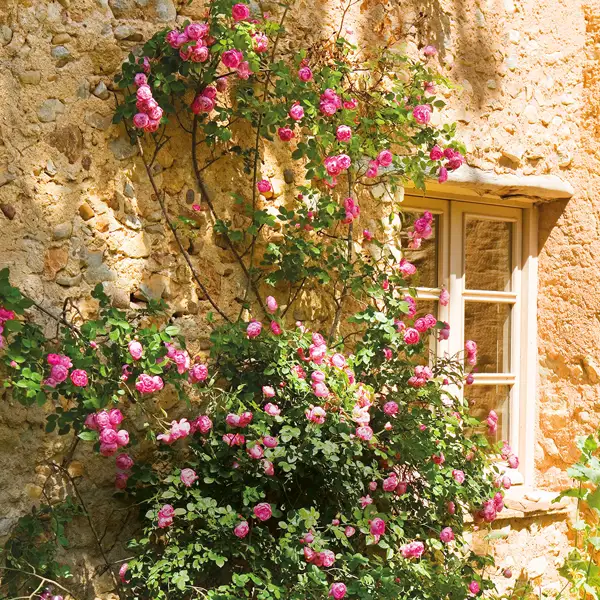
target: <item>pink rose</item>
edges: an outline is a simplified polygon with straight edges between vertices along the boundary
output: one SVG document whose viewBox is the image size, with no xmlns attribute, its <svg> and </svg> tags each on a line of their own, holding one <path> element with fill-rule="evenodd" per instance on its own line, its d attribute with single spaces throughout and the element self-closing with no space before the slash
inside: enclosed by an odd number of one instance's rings
<svg viewBox="0 0 600 600">
<path fill-rule="evenodd" d="M 432 111 L 430 105 L 419 105 L 414 108 L 412 113 L 416 122 L 423 125 L 429 123 L 431 118 Z"/>
<path fill-rule="evenodd" d="M 127 482 L 131 474 L 127 473 L 119 472 L 115 474 L 115 487 L 118 489 L 125 489 L 127 486 Z"/>
<path fill-rule="evenodd" d="M 306 82 L 310 81 L 311 80 L 313 76 L 312 72 L 310 68 L 306 66 L 304 66 L 299 69 L 298 73 L 298 77 L 301 81 Z"/>
<path fill-rule="evenodd" d="M 271 321 L 270 326 L 271 332 L 275 335 L 281 335 L 282 331 L 282 329 L 280 325 L 275 321 Z"/>
<path fill-rule="evenodd" d="M 415 558 L 420 558 L 424 551 L 424 546 L 423 542 L 417 541 L 413 541 L 406 544 L 400 548 L 403 557 L 408 559 Z"/>
<path fill-rule="evenodd" d="M 187 487 L 191 487 L 198 478 L 197 474 L 192 468 L 186 468 L 181 471 L 180 478 L 181 482 Z"/>
<path fill-rule="evenodd" d="M 322 566 L 327 567 L 332 567 L 335 562 L 335 554 L 330 550 L 325 550 L 319 553 Z"/>
<path fill-rule="evenodd" d="M 456 507 L 454 502 L 450 501 L 447 504 L 447 509 L 449 514 L 454 515 L 456 511 Z"/>
<path fill-rule="evenodd" d="M 440 536 L 440 540 L 444 543 L 448 543 L 454 540 L 455 538 L 453 531 L 451 527 L 446 527 L 441 531 Z"/>
<path fill-rule="evenodd" d="M 355 433 L 358 438 L 364 441 L 368 441 L 372 439 L 373 435 L 373 431 L 371 427 L 365 425 L 357 428 Z"/>
<path fill-rule="evenodd" d="M 474 581 L 471 581 L 468 587 L 471 594 L 476 595 L 480 592 L 480 587 L 478 583 L 478 582 Z"/>
<path fill-rule="evenodd" d="M 353 110 L 357 108 L 358 106 L 358 100 L 354 98 L 353 98 L 349 100 L 345 100 L 343 103 L 343 108 L 347 110 Z"/>
<path fill-rule="evenodd" d="M 417 344 L 420 340 L 420 336 L 418 331 L 414 328 L 407 328 L 404 332 L 403 338 L 406 344 L 411 345 Z"/>
<path fill-rule="evenodd" d="M 264 451 L 260 444 L 256 443 L 254 445 L 247 449 L 247 452 L 250 457 L 256 460 L 261 460 L 264 456 Z"/>
<path fill-rule="evenodd" d="M 140 112 L 141 113 L 136 113 L 133 117 L 133 124 L 136 128 L 140 129 L 144 129 L 148 124 L 149 123 L 149 119 L 148 115 Z"/>
<path fill-rule="evenodd" d="M 257 33 L 253 35 L 252 40 L 253 44 L 253 48 L 255 52 L 260 53 L 265 52 L 268 48 L 268 40 L 267 36 L 262 33 Z"/>
<path fill-rule="evenodd" d="M 110 421 L 110 416 L 108 412 L 104 410 L 96 414 L 95 419 L 97 425 L 99 429 L 110 428 L 112 425 Z"/>
<path fill-rule="evenodd" d="M 397 414 L 399 410 L 398 404 L 394 401 L 390 401 L 390 402 L 385 403 L 383 409 L 385 414 L 389 416 L 393 416 Z"/>
<path fill-rule="evenodd" d="M 325 378 L 325 374 L 321 371 L 319 370 L 315 370 L 311 375 L 311 381 L 315 384 L 324 382 Z"/>
<path fill-rule="evenodd" d="M 351 158 L 346 154 L 341 154 L 337 156 L 337 164 L 342 170 L 346 170 L 350 168 L 351 164 Z"/>
<path fill-rule="evenodd" d="M 109 421 L 111 426 L 114 427 L 118 426 L 123 420 L 123 415 L 119 409 L 110 409 L 108 412 Z"/>
<path fill-rule="evenodd" d="M 208 376 L 208 368 L 205 364 L 199 363 L 195 363 L 191 368 L 189 372 L 189 378 L 191 383 L 198 383 L 206 380 Z"/>
<path fill-rule="evenodd" d="M 346 359 L 343 354 L 339 353 L 336 353 L 332 355 L 331 360 L 332 365 L 338 368 L 342 369 L 346 367 Z"/>
<path fill-rule="evenodd" d="M 441 185 L 441 183 L 445 183 L 448 179 L 448 171 L 445 167 L 441 167 L 439 170 L 438 175 L 438 181 Z"/>
<path fill-rule="evenodd" d="M 430 151 L 429 156 L 432 161 L 437 161 L 441 160 L 444 156 L 443 151 L 438 145 L 435 145 Z"/>
<path fill-rule="evenodd" d="M 260 193 L 264 194 L 272 191 L 272 187 L 271 183 L 267 180 L 264 179 L 257 182 L 257 188 Z"/>
<path fill-rule="evenodd" d="M 366 495 L 366 496 L 360 498 L 359 501 L 362 509 L 366 508 L 366 506 L 371 505 L 373 502 L 372 497 L 371 499 L 370 495 Z"/>
<path fill-rule="evenodd" d="M 66 380 L 68 376 L 68 368 L 61 364 L 52 366 L 50 377 L 52 379 L 58 383 L 60 383 Z"/>
<path fill-rule="evenodd" d="M 437 465 L 443 465 L 445 461 L 445 457 L 443 453 L 441 451 L 439 455 L 433 455 L 432 458 L 433 463 Z"/>
<path fill-rule="evenodd" d="M 352 137 L 352 130 L 349 126 L 343 125 L 339 125 L 336 131 L 336 139 L 340 142 L 349 142 Z"/>
<path fill-rule="evenodd" d="M 262 462 L 263 472 L 268 476 L 274 476 L 274 467 L 273 463 L 267 460 L 263 460 Z"/>
<path fill-rule="evenodd" d="M 346 537 L 352 537 L 355 533 L 356 531 L 354 527 L 350 526 L 346 526 L 344 530 L 344 535 L 345 533 Z"/>
<path fill-rule="evenodd" d="M 423 54 L 427 57 L 431 57 L 436 55 L 437 54 L 437 50 L 435 46 L 431 45 L 426 45 L 422 50 Z"/>
<path fill-rule="evenodd" d="M 278 135 L 281 141 L 288 142 L 294 137 L 294 133 L 290 128 L 286 127 L 280 127 L 277 131 Z"/>
<path fill-rule="evenodd" d="M 310 409 L 306 409 L 305 414 L 307 419 L 312 422 L 318 424 L 324 424 L 326 416 L 326 412 L 323 408 L 318 406 L 313 408 L 312 405 Z"/>
<path fill-rule="evenodd" d="M 346 595 L 347 589 L 345 584 L 340 582 L 335 582 L 330 586 L 329 596 L 333 596 L 334 600 L 339 600 L 343 599 Z"/>
<path fill-rule="evenodd" d="M 370 531 L 373 536 L 380 536 L 384 534 L 386 529 L 386 524 L 384 520 L 380 518 L 374 518 L 370 523 Z"/>
<path fill-rule="evenodd" d="M 279 416 L 281 412 L 280 408 L 275 404 L 271 403 L 267 403 L 264 408 L 265 413 L 266 413 L 271 416 Z"/>
<path fill-rule="evenodd" d="M 379 165 L 384 167 L 388 167 L 392 164 L 393 160 L 393 155 L 390 150 L 385 149 L 378 153 L 377 159 L 376 159 Z"/>
<path fill-rule="evenodd" d="M 272 515 L 272 509 L 269 503 L 264 502 L 256 505 L 253 510 L 254 515 L 261 521 L 265 521 L 270 519 Z"/>
<path fill-rule="evenodd" d="M 242 3 L 238 3 L 233 6 L 232 11 L 232 16 L 235 22 L 243 21 L 248 19 L 250 15 L 250 11 L 247 5 Z"/>
<path fill-rule="evenodd" d="M 313 385 L 313 389 L 315 396 L 322 398 L 326 398 L 330 395 L 330 391 L 324 383 L 317 383 Z"/>
<path fill-rule="evenodd" d="M 395 490 L 399 483 L 396 475 L 395 473 L 383 480 L 383 490 L 386 492 L 391 492 Z"/>
<path fill-rule="evenodd" d="M 263 436 L 262 441 L 265 447 L 269 448 L 273 448 L 277 447 L 278 443 L 278 439 L 276 437 L 270 436 L 266 435 L 268 436 Z"/>
<path fill-rule="evenodd" d="M 291 119 L 295 121 L 300 121 L 304 116 L 304 110 L 302 106 L 298 103 L 295 103 L 290 109 L 288 114 Z"/>
<path fill-rule="evenodd" d="M 249 78 L 252 73 L 249 62 L 247 61 L 242 61 L 237 68 L 237 74 L 239 78 L 245 80 L 249 79 Z"/>
<path fill-rule="evenodd" d="M 250 339 L 256 338 L 260 335 L 262 328 L 262 323 L 258 321 L 251 321 L 248 325 L 246 330 L 247 336 Z"/>
<path fill-rule="evenodd" d="M 465 479 L 465 475 L 463 471 L 461 470 L 456 470 L 456 469 L 452 471 L 452 475 L 455 481 L 459 484 L 460 484 L 464 483 Z"/>
<path fill-rule="evenodd" d="M 194 114 L 205 113 L 210 113 L 214 109 L 215 105 L 215 100 L 208 97 L 200 94 L 195 97 L 195 98 L 191 106 L 191 109 Z"/>
<path fill-rule="evenodd" d="M 107 444 L 101 443 L 100 446 L 100 454 L 103 456 L 107 457 L 111 456 L 115 454 L 118 448 L 117 444 L 115 443 Z"/>
<path fill-rule="evenodd" d="M 440 305 L 444 306 L 448 306 L 450 298 L 449 292 L 446 288 L 442 288 L 439 299 Z"/>
<path fill-rule="evenodd" d="M 126 579 L 126 574 L 128 570 L 128 563 L 123 563 L 120 568 L 119 571 L 119 576 L 122 583 L 129 583 L 129 580 Z"/>
<path fill-rule="evenodd" d="M 114 429 L 106 428 L 100 432 L 99 439 L 102 444 L 107 444 L 111 445 L 113 444 L 117 444 L 117 433 Z"/>
<path fill-rule="evenodd" d="M 86 416 L 86 418 L 84 424 L 87 429 L 93 430 L 97 430 L 98 426 L 96 420 L 96 415 L 95 413 L 91 413 Z"/>
<path fill-rule="evenodd" d="M 128 431 L 124 430 L 119 430 L 117 433 L 117 439 L 116 444 L 120 447 L 126 446 L 129 442 L 129 435 Z"/>
<path fill-rule="evenodd" d="M 224 52 L 221 56 L 221 60 L 225 67 L 232 69 L 236 69 L 241 63 L 243 59 L 243 53 L 236 49 L 232 49 Z"/>
<path fill-rule="evenodd" d="M 124 470 L 129 470 L 133 466 L 134 462 L 132 458 L 128 454 L 122 453 L 116 457 L 115 462 L 117 469 Z"/>
<path fill-rule="evenodd" d="M 248 534 L 250 529 L 247 521 L 241 521 L 234 529 L 234 535 L 239 538 L 241 539 L 245 538 Z"/>
<path fill-rule="evenodd" d="M 270 313 L 274 313 L 277 310 L 278 306 L 276 299 L 272 296 L 268 296 L 266 299 L 266 304 L 267 308 Z"/>
<path fill-rule="evenodd" d="M 140 360 L 142 356 L 143 352 L 143 348 L 140 342 L 136 340 L 131 340 L 128 345 L 128 349 L 130 354 L 134 360 Z"/>
<path fill-rule="evenodd" d="M 275 389 L 271 386 L 263 386 L 262 389 L 263 396 L 266 398 L 271 398 L 275 397 L 276 394 Z"/>
<path fill-rule="evenodd" d="M 364 175 L 368 178 L 373 178 L 377 176 L 378 174 L 379 165 L 376 160 L 371 160 L 373 161 L 370 161 L 367 169 Z"/>
<path fill-rule="evenodd" d="M 136 92 L 136 96 L 138 100 L 146 101 L 152 99 L 152 91 L 149 85 L 145 84 L 139 86 Z"/>
<path fill-rule="evenodd" d="M 212 421 L 209 417 L 205 415 L 200 415 L 194 422 L 194 428 L 202 434 L 206 434 L 212 429 L 213 425 Z"/>
</svg>

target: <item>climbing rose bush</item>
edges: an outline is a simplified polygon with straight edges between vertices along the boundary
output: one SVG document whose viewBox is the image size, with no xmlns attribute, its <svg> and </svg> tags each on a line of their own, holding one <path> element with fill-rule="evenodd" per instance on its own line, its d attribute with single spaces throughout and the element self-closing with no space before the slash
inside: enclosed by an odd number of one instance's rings
<svg viewBox="0 0 600 600">
<path fill-rule="evenodd" d="M 459 357 L 436 357 L 429 352 L 430 341 L 451 336 L 449 326 L 422 310 L 416 297 L 419 270 L 402 252 L 417 249 L 432 235 L 433 214 L 425 211 L 405 233 L 408 247 L 399 248 L 400 230 L 389 239 L 380 231 L 360 230 L 361 205 L 376 185 L 392 196 L 409 178 L 420 188 L 431 177 L 443 182 L 464 161 L 452 125 L 432 126 L 434 112 L 445 106 L 435 89 L 448 83 L 422 62 L 385 50 L 367 60 L 341 35 L 314 51 L 279 57 L 276 44 L 285 33 L 283 25 L 241 3 L 214 0 L 204 20 L 157 33 L 123 64 L 115 122 L 124 124 L 139 152 L 165 217 L 212 311 L 205 317 L 212 330 L 209 353 L 194 354 L 173 324 L 166 304 L 153 302 L 133 314 L 113 308 L 101 285 L 92 292 L 99 305 L 97 318 L 75 324 L 63 319 L 59 339 L 47 340 L 38 324 L 23 317 L 33 304 L 10 284 L 8 270 L 0 272 L 0 329 L 6 388 L 23 404 L 51 405 L 46 431 L 76 436 L 100 454 L 113 471 L 116 493 L 138 511 L 141 532 L 129 541 L 128 560 L 111 571 L 121 597 L 136 599 L 210 598 L 214 600 L 290 598 L 461 599 L 482 594 L 493 586 L 484 574 L 492 559 L 472 553 L 465 537 L 465 520 L 472 517 L 480 527 L 493 521 L 503 508 L 503 491 L 511 482 L 499 476 L 503 464 L 487 460 L 493 451 L 514 469 L 519 462 L 507 443 L 492 449 L 487 434 L 496 432 L 498 417 L 492 411 L 483 424 L 473 418 L 457 390 L 474 379 L 463 370 L 477 364 L 477 346 L 470 340 Z M 238 265 L 246 287 L 239 316 L 227 314 L 211 297 L 179 237 L 180 230 L 193 238 L 198 226 L 190 213 L 172 221 L 153 176 L 153 161 L 163 145 L 166 127 L 181 127 L 191 135 L 191 162 L 201 198 L 189 211 L 208 210 Z M 237 228 L 210 199 L 201 173 L 217 160 L 234 160 L 248 179 L 247 197 L 235 197 L 247 222 Z M 288 151 L 306 177 L 288 203 L 274 202 L 275 188 L 262 168 L 263 143 Z M 300 295 L 330 295 L 333 307 L 331 318 L 320 326 L 292 321 L 290 310 Z M 235 124 L 253 127 L 255 146 L 244 145 Z M 391 224 L 400 207 L 394 201 L 378 205 Z M 166 391 L 180 400 L 166 412 L 159 400 Z M 436 54 L 430 45 L 423 52 L 426 59 Z M 443 289 L 439 303 L 448 304 L 448 292 Z"/>
</svg>

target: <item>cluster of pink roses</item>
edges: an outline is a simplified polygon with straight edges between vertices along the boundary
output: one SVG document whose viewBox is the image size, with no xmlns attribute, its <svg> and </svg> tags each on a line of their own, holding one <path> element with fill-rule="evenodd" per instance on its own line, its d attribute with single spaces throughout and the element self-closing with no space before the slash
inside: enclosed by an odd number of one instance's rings
<svg viewBox="0 0 600 600">
<path fill-rule="evenodd" d="M 346 154 L 342 153 L 338 155 L 331 155 L 326 157 L 323 162 L 325 169 L 330 177 L 334 178 L 335 183 L 335 177 L 343 171 L 349 169 L 352 163 L 351 158 Z"/>
<path fill-rule="evenodd" d="M 419 541 L 412 541 L 402 546 L 400 549 L 403 557 L 407 559 L 420 558 L 424 552 L 425 548 L 423 542 Z"/>
<path fill-rule="evenodd" d="M 166 36 L 166 42 L 174 49 L 179 50 L 179 55 L 182 61 L 186 61 L 190 60 L 196 63 L 202 63 L 208 60 L 210 53 L 208 46 L 212 45 L 215 41 L 209 34 L 209 25 L 206 23 L 191 23 L 183 31 L 175 30 L 169 31 Z"/>
<path fill-rule="evenodd" d="M 466 357 L 468 364 L 474 366 L 477 362 L 477 344 L 471 340 L 467 340 L 465 343 L 465 347 Z"/>
<path fill-rule="evenodd" d="M 519 459 L 514 453 L 510 445 L 505 441 L 501 449 L 501 457 L 508 462 L 508 466 L 512 469 L 518 468 L 519 464 Z"/>
<path fill-rule="evenodd" d="M 134 115 L 133 120 L 134 126 L 138 129 L 142 129 L 147 132 L 152 133 L 158 130 L 163 113 L 163 109 L 161 108 L 153 97 L 152 89 L 148 84 L 147 76 L 143 73 L 137 73 L 134 79 L 135 84 L 137 87 L 136 95 L 137 99 L 136 106 L 139 112 Z"/>
<path fill-rule="evenodd" d="M 336 112 L 342 108 L 349 110 L 355 110 L 358 105 L 357 99 L 353 99 L 342 101 L 341 97 L 332 89 L 328 88 L 320 95 L 319 109 L 322 114 L 326 116 L 333 116 Z"/>
<path fill-rule="evenodd" d="M 502 511 L 504 507 L 503 496 L 502 492 L 497 492 L 493 498 L 484 502 L 481 510 L 476 513 L 475 517 L 481 519 L 486 522 L 491 523 L 497 518 L 497 514 Z"/>
<path fill-rule="evenodd" d="M 159 440 L 166 444 L 171 444 L 178 440 L 198 432 L 205 434 L 211 430 L 213 426 L 212 420 L 206 415 L 201 415 L 191 422 L 189 422 L 187 418 L 183 418 L 178 421 L 172 421 L 169 432 L 157 435 L 157 440 Z"/>
<path fill-rule="evenodd" d="M 328 568 L 333 566 L 335 562 L 335 553 L 330 550 L 316 551 L 308 546 L 304 546 L 303 551 L 304 557 L 307 562 L 314 565 L 318 567 L 324 567 Z"/>
<path fill-rule="evenodd" d="M 82 369 L 75 369 L 69 374 L 69 369 L 73 366 L 70 358 L 64 355 L 52 354 L 47 355 L 47 361 L 51 368 L 50 376 L 44 380 L 43 384 L 49 387 L 55 388 L 58 384 L 63 382 L 70 376 L 71 382 L 77 387 L 85 387 L 88 383 L 88 375 L 86 371 Z"/>
<path fill-rule="evenodd" d="M 429 211 L 425 211 L 422 216 L 415 220 L 413 227 L 413 230 L 408 232 L 409 240 L 410 238 L 409 248 L 414 249 L 420 248 L 423 239 L 428 239 L 433 233 L 432 225 L 433 219 L 433 214 Z"/>
<path fill-rule="evenodd" d="M 353 198 L 349 197 L 344 200 L 344 204 L 345 216 L 341 223 L 348 224 L 352 223 L 354 219 L 358 217 L 360 213 L 360 209 L 357 202 Z"/>
<path fill-rule="evenodd" d="M 444 183 L 448 178 L 448 171 L 457 170 L 464 162 L 464 156 L 458 151 L 449 147 L 443 150 L 436 144 L 430 151 L 429 155 L 431 160 L 436 162 L 445 159 L 447 161 L 444 165 L 440 167 L 438 174 L 438 183 Z"/>
<path fill-rule="evenodd" d="M 217 82 L 217 87 L 213 86 L 207 86 L 200 92 L 196 95 L 191 105 L 191 109 L 194 114 L 209 113 L 215 108 L 218 89 L 222 84 L 219 83 L 226 80 L 220 79 Z"/>
<path fill-rule="evenodd" d="M 410 377 L 408 380 L 408 385 L 418 388 L 424 386 L 429 380 L 433 378 L 433 373 L 429 366 L 419 365 L 415 367 L 415 375 Z"/>
<path fill-rule="evenodd" d="M 4 345 L 4 339 L 2 335 L 4 328 L 4 322 L 15 319 L 15 313 L 12 311 L 0 306 L 0 350 Z"/>
<path fill-rule="evenodd" d="M 119 448 L 126 446 L 129 442 L 129 434 L 127 430 L 121 429 L 117 431 L 117 428 L 123 420 L 123 415 L 119 409 L 111 409 L 107 411 L 105 410 L 95 413 L 88 414 L 85 421 L 85 425 L 88 429 L 99 432 L 100 448 L 100 453 L 106 457 L 114 455 Z"/>
<path fill-rule="evenodd" d="M 164 386 L 164 383 L 161 377 L 157 375 L 153 376 L 143 373 L 138 376 L 135 385 L 137 391 L 143 394 L 148 394 L 156 392 L 162 390 Z"/>
<path fill-rule="evenodd" d="M 373 178 L 377 176 L 379 172 L 379 168 L 382 167 L 386 168 L 392 165 L 393 159 L 393 155 L 390 150 L 386 149 L 380 151 L 376 159 L 370 161 L 366 171 L 365 176 L 369 178 Z"/>
</svg>

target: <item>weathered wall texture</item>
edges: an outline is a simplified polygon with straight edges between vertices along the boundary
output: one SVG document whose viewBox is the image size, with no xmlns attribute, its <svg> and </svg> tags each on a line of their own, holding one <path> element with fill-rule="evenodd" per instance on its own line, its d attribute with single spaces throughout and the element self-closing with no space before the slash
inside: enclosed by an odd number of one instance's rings
<svg viewBox="0 0 600 600">
<path fill-rule="evenodd" d="M 470 165 L 501 173 L 556 174 L 569 181 L 577 191 L 571 200 L 544 204 L 540 209 L 539 396 L 536 467 L 539 487 L 552 489 L 566 482 L 565 468 L 576 458 L 572 442 L 576 435 L 594 431 L 600 419 L 600 270 L 596 264 L 600 253 L 600 150 L 598 118 L 600 111 L 600 0 L 451 0 L 366 0 L 351 7 L 346 22 L 359 45 L 369 46 L 394 36 L 405 41 L 411 53 L 428 42 L 437 45 L 442 68 L 460 87 L 451 100 L 450 118 L 459 121 L 461 135 L 468 145 Z M 11 265 L 14 282 L 49 307 L 60 308 L 67 297 L 75 299 L 83 313 L 92 308 L 88 293 L 97 282 L 106 282 L 122 308 L 146 294 L 163 297 L 176 307 L 178 321 L 200 348 L 206 331 L 198 325 L 209 304 L 197 295 L 166 228 L 135 152 L 119 128 L 110 125 L 114 102 L 109 83 L 127 51 L 168 22 L 202 16 L 202 3 L 167 0 L 0 0 L 0 266 Z M 0 535 L 4 534 L 40 494 L 45 472 L 42 462 L 61 453 L 60 443 L 42 439 L 42 414 L 0 402 Z M 210 292 L 226 310 L 234 311 L 244 290 L 235 262 L 227 251 L 215 244 L 203 215 L 201 236 L 189 246 L 194 261 L 207 279 Z M 516 543 L 499 549 L 503 559 L 520 567 L 547 553 L 548 544 L 564 549 L 567 534 L 564 520 L 550 516 L 540 521 L 514 519 L 507 540 Z M 174 213 L 189 210 L 195 190 L 180 138 L 170 141 L 154 170 Z M 288 26 L 297 44 L 309 44 L 335 29 L 345 4 L 339 1 L 297 0 Z M 207 181 L 222 207 L 224 192 L 240 186 L 238 173 L 226 167 Z M 88 491 L 107 489 L 112 473 L 103 475 L 100 463 L 91 463 Z M 282 173 L 288 164 L 275 165 L 264 173 L 274 177 L 282 191 L 288 192 Z M 102 507 L 102 495 L 96 494 L 95 505 Z"/>
</svg>

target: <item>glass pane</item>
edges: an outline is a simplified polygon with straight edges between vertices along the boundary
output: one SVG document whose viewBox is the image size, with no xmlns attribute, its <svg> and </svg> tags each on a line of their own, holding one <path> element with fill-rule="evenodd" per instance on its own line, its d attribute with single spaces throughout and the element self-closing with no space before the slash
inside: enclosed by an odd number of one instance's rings
<svg viewBox="0 0 600 600">
<path fill-rule="evenodd" d="M 413 263 L 417 268 L 417 274 L 412 281 L 414 285 L 422 287 L 438 288 L 438 265 L 439 225 L 440 215 L 433 215 L 433 220 L 431 224 L 432 232 L 431 236 L 426 239 L 421 239 L 419 248 L 411 249 L 410 246 L 411 240 L 408 235 L 408 231 L 413 231 L 415 221 L 422 216 L 424 211 L 406 211 L 402 213 L 403 221 L 403 228 L 401 234 L 403 253 L 407 260 Z"/>
<path fill-rule="evenodd" d="M 489 414 L 490 410 L 494 410 L 498 416 L 497 431 L 493 434 L 489 434 L 492 441 L 508 440 L 509 434 L 509 411 L 511 386 L 505 385 L 472 385 L 464 387 L 464 396 L 470 407 L 470 414 L 474 417 L 482 421 L 486 420 Z"/>
<path fill-rule="evenodd" d="M 428 314 L 432 314 L 437 319 L 439 318 L 438 313 L 438 300 L 426 300 L 417 298 L 416 301 L 417 313 L 416 311 L 415 319 L 422 317 Z M 424 337 L 425 347 L 426 351 L 423 356 L 422 364 L 426 365 L 430 363 L 429 358 L 435 357 L 437 353 L 437 341 L 438 329 L 431 329 L 431 335 Z M 429 355 L 433 352 L 433 356 Z"/>
<path fill-rule="evenodd" d="M 465 265 L 466 289 L 477 290 L 511 291 L 512 256 L 512 240 L 514 223 L 467 217 L 465 228 Z"/>
<path fill-rule="evenodd" d="M 477 345 L 477 371 L 483 373 L 511 373 L 510 356 L 510 349 L 511 315 L 512 305 L 504 303 L 465 302 L 465 340 L 474 340 Z"/>
</svg>

